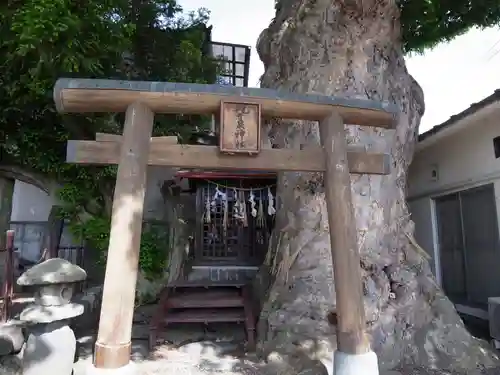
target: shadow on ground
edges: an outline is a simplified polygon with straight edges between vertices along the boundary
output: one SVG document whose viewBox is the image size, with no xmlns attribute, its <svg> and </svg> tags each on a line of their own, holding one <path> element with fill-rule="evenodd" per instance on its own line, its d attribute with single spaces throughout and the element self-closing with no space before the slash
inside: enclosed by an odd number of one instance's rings
<svg viewBox="0 0 500 375">
<path fill-rule="evenodd" d="M 136 311 L 134 317 L 132 359 L 137 366 L 138 374 L 143 375 L 202 375 L 215 374 L 238 375 L 275 375 L 280 372 L 269 365 L 262 362 L 253 354 L 245 353 L 245 335 L 243 326 L 234 324 L 194 325 L 173 325 L 160 335 L 158 342 L 153 352 L 149 353 L 148 348 L 148 324 L 156 305 L 139 307 Z M 500 369 L 478 369 L 468 374 L 408 365 L 394 370 L 382 373 L 380 375 L 500 375 Z M 93 347 L 96 338 L 97 326 L 92 329 L 81 332 L 78 338 L 79 344 L 79 360 L 75 366 L 74 375 L 85 375 L 85 368 L 91 364 Z M 476 336 L 488 340 L 488 328 L 484 321 L 469 319 L 465 320 L 468 329 Z M 322 368 L 303 373 L 296 369 L 289 368 L 285 375 L 317 375 L 331 373 L 331 369 Z"/>
<path fill-rule="evenodd" d="M 206 326 L 201 324 L 172 325 L 159 336 L 159 340 L 153 351 L 149 354 L 148 347 L 148 325 L 156 305 L 139 307 L 135 312 L 132 339 L 132 360 L 137 365 L 139 374 L 172 375 L 223 374 L 234 375 L 239 374 L 244 375 L 262 374 L 258 369 L 259 365 L 253 355 L 245 355 L 245 334 L 243 325 L 231 324 L 215 324 Z M 75 366 L 74 375 L 85 375 L 85 368 L 91 364 L 93 347 L 96 338 L 97 326 L 86 332 L 81 332 L 78 338 L 79 346 L 79 359 Z"/>
</svg>

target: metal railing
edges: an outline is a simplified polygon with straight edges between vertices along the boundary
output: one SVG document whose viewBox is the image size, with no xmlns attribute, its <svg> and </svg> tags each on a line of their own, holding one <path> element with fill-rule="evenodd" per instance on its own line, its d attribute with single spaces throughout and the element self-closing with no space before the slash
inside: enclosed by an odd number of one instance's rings
<svg viewBox="0 0 500 375">
<path fill-rule="evenodd" d="M 0 305 L 0 322 L 4 322 L 11 318 L 12 303 L 15 295 L 14 290 L 16 276 L 35 265 L 49 258 L 49 253 L 46 249 L 38 260 L 34 262 L 20 259 L 22 253 L 14 246 L 16 234 L 16 230 L 11 229 L 6 232 L 6 244 L 5 248 L 0 249 L 0 253 L 4 253 L 3 265 L 0 265 L 3 269 L 2 288 L 0 297 L 2 301 Z M 57 256 L 85 269 L 84 264 L 84 256 L 85 250 L 84 246 L 59 246 L 57 249 Z M 80 292 L 86 287 L 86 281 L 76 284 L 75 291 Z M 23 225 L 35 224 L 38 226 L 44 226 L 45 223 L 18 222 L 10 224 Z M 26 228 L 21 228 L 23 234 Z"/>
<path fill-rule="evenodd" d="M 29 261 L 30 263 L 34 263 L 35 259 L 31 259 L 26 255 L 27 250 L 26 246 L 33 243 L 37 249 L 42 249 L 41 241 L 43 240 L 43 234 L 47 229 L 48 223 L 44 221 L 11 221 L 10 224 L 11 229 L 15 231 L 16 242 L 15 247 L 15 251 L 18 255 L 18 257 Z M 84 246 L 80 245 L 81 246 L 68 245 L 70 246 L 58 246 L 56 252 L 53 252 L 59 257 L 67 260 L 83 268 L 84 268 L 84 255 Z M 36 259 L 45 258 L 43 253 L 37 253 Z"/>
<path fill-rule="evenodd" d="M 85 249 L 84 246 L 70 246 L 66 247 L 57 247 L 57 256 L 70 262 L 84 269 L 85 269 L 84 258 Z"/>
<path fill-rule="evenodd" d="M 84 259 L 85 250 L 84 246 L 70 246 L 66 247 L 57 247 L 57 256 L 70 262 L 77 265 L 85 270 L 85 266 Z M 86 288 L 87 284 L 87 280 L 78 283 L 75 288 L 75 292 L 82 292 Z"/>
</svg>

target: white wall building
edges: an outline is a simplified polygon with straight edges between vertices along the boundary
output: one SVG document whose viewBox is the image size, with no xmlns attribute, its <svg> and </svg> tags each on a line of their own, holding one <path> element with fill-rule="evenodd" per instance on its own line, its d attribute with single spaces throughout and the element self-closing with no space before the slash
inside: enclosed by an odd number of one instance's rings
<svg viewBox="0 0 500 375">
<path fill-rule="evenodd" d="M 44 226 L 48 220 L 52 206 L 57 203 L 56 193 L 50 195 L 36 187 L 17 180 L 15 182 L 12 204 L 11 223 L 11 228 L 16 230 L 15 245 L 22 258 L 32 261 L 37 261 L 40 257 L 41 242 Z M 158 167 L 149 167 L 147 176 L 148 180 L 147 190 L 145 200 L 144 215 L 145 219 L 154 220 L 162 220 L 165 207 L 160 189 L 164 181 L 173 178 L 174 170 L 170 168 Z M 60 244 L 61 247 L 79 246 L 80 244 L 74 241 L 71 235 L 68 231 L 63 231 Z"/>
<path fill-rule="evenodd" d="M 500 296 L 500 250 L 498 214 L 500 210 L 500 89 L 494 94 L 425 133 L 420 135 L 414 158 L 409 172 L 407 198 L 412 218 L 416 226 L 416 240 L 433 258 L 432 265 L 439 284 L 461 312 L 485 318 L 488 297 Z"/>
</svg>

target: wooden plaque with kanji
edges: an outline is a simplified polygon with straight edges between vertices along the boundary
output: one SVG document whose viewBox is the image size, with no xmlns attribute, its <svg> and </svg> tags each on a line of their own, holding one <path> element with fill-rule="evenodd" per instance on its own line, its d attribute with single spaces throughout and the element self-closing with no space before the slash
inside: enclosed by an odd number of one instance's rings
<svg viewBox="0 0 500 375">
<path fill-rule="evenodd" d="M 260 153 L 260 127 L 261 109 L 259 104 L 249 103 L 227 102 L 221 102 L 220 131 L 220 142 L 219 146 L 221 152 L 233 154 L 235 153 L 256 154 Z"/>
</svg>

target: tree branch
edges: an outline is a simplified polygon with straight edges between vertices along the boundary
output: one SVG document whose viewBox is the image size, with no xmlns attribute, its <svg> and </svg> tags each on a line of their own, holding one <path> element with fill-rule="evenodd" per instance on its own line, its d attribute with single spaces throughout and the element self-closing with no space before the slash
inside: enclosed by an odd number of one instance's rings
<svg viewBox="0 0 500 375">
<path fill-rule="evenodd" d="M 12 165 L 0 165 L 0 175 L 9 178 L 19 180 L 28 184 L 33 185 L 37 187 L 42 190 L 48 194 L 50 193 L 50 180 L 36 172 L 30 171 L 24 168 Z"/>
</svg>

